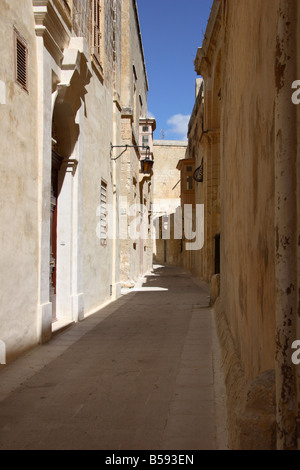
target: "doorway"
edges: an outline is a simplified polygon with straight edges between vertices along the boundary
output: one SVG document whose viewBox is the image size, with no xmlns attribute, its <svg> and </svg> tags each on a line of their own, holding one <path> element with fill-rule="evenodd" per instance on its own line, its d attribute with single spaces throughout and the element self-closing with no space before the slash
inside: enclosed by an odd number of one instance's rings
<svg viewBox="0 0 300 470">
<path fill-rule="evenodd" d="M 50 293 L 50 301 L 52 304 L 52 322 L 55 322 L 57 320 L 56 313 L 56 300 L 57 278 L 57 217 L 58 197 L 59 193 L 58 188 L 58 176 L 61 166 L 63 159 L 55 150 L 52 150 L 52 158 L 51 181 L 51 199 L 50 222 L 50 277 L 49 281 Z"/>
</svg>

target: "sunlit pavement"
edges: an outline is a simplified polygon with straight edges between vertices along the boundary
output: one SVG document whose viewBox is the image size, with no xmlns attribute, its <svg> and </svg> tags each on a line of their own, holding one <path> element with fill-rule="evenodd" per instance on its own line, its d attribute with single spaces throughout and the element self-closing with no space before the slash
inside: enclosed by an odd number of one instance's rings
<svg viewBox="0 0 300 470">
<path fill-rule="evenodd" d="M 136 288 L 79 323 L 58 334 L 48 343 L 38 347 L 0 371 L 0 449 L 45 449 L 153 450 L 205 450 L 216 449 L 220 444 L 218 434 L 224 423 L 219 423 L 216 395 L 222 393 L 216 385 L 215 343 L 212 311 L 209 307 L 209 287 L 203 283 L 195 283 L 191 277 L 180 269 L 157 266 Z"/>
</svg>

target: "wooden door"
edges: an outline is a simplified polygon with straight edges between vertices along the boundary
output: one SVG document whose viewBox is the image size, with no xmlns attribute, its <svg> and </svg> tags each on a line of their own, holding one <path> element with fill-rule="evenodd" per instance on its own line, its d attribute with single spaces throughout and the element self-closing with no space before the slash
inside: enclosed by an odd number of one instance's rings
<svg viewBox="0 0 300 470">
<path fill-rule="evenodd" d="M 57 215 L 58 193 L 58 176 L 63 158 L 54 151 L 52 151 L 52 160 L 51 183 L 51 197 L 50 220 L 50 277 L 49 281 L 50 293 L 50 301 L 52 304 L 52 322 L 56 321 L 56 287 L 57 289 L 56 280 L 57 252 Z"/>
</svg>

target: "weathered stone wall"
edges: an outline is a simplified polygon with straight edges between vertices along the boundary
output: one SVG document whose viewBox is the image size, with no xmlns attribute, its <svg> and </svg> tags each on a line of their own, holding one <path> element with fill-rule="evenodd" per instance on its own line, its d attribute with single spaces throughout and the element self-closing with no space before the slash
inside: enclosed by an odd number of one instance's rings
<svg viewBox="0 0 300 470">
<path fill-rule="evenodd" d="M 115 0 L 106 0 L 103 4 L 103 9 L 102 7 L 104 17 L 103 22 L 103 26 L 105 34 L 102 37 L 105 61 L 105 67 L 106 69 L 105 74 L 106 86 L 113 91 L 117 84 L 116 69 L 118 63 L 119 68 L 121 64 L 120 55 L 121 50 L 119 43 L 121 39 L 120 34 L 121 29 L 120 2 L 116 2 Z M 120 83 L 118 83 L 118 87 L 120 87 Z"/>
<path fill-rule="evenodd" d="M 92 18 L 92 2 L 84 0 L 71 0 L 73 1 L 68 3 L 70 3 L 70 7 L 72 14 L 72 22 L 73 32 L 75 36 L 87 38 L 90 43 L 91 28 Z M 63 4 L 64 0 L 61 0 Z"/>
<path fill-rule="evenodd" d="M 0 82 L 1 86 L 0 107 L 0 163 L 2 180 L 0 190 L 0 207 L 1 227 L 0 231 L 1 247 L 1 262 L 0 279 L 1 285 L 0 308 L 0 340 L 5 343 L 7 356 L 5 361 L 9 362 L 37 341 L 36 308 L 38 301 L 38 215 L 37 208 L 38 202 L 37 183 L 39 176 L 37 153 L 37 69 L 36 40 L 34 30 L 34 22 L 31 1 L 3 0 L 1 4 L 0 27 Z M 28 93 L 15 82 L 15 48 L 14 27 L 26 42 L 28 53 Z"/>
<path fill-rule="evenodd" d="M 261 394 L 261 404 L 265 418 L 260 432 L 261 408 L 248 406 L 248 397 L 253 383 L 263 371 L 275 369 L 275 315 L 275 274 L 274 191 L 274 105 L 275 97 L 274 56 L 276 36 L 277 12 L 277 3 L 269 0 L 265 2 L 253 1 L 249 3 L 233 1 L 227 3 L 223 24 L 224 31 L 222 53 L 223 58 L 222 81 L 221 172 L 221 298 L 222 314 L 226 316 L 232 341 L 232 355 L 236 368 L 228 357 L 225 361 L 231 440 L 231 448 L 267 449 L 275 446 L 274 426 L 275 422 L 274 406 Z M 261 378 L 266 391 L 268 379 Z M 247 56 L 242 52 L 247 48 Z M 239 369 L 239 378 L 235 375 Z M 275 384 L 273 379 L 273 394 Z"/>
<path fill-rule="evenodd" d="M 139 146 L 139 118 L 147 118 L 147 100 L 148 84 L 143 51 L 140 35 L 140 29 L 135 0 L 122 0 L 122 58 L 121 69 L 122 77 L 121 88 L 122 122 L 121 132 L 122 144 Z M 127 201 L 127 206 L 121 208 L 126 211 L 128 227 L 139 214 L 138 210 L 130 215 L 130 207 L 140 203 L 144 199 L 140 185 L 140 150 L 136 148 L 128 148 L 121 158 L 121 197 Z M 144 244 L 140 237 L 135 238 L 129 236 L 121 240 L 120 249 L 120 274 L 123 285 L 132 284 L 143 272 L 147 257 L 147 248 L 144 252 Z"/>
<path fill-rule="evenodd" d="M 291 26 L 296 16 L 296 3 L 252 0 L 251 3 L 234 0 L 224 1 L 215 0 L 203 44 L 196 57 L 196 70 L 205 78 L 203 116 L 199 105 L 193 116 L 190 129 L 191 149 L 196 150 L 197 141 L 204 155 L 204 177 L 207 181 L 195 195 L 207 205 L 205 222 L 207 242 L 219 225 L 221 236 L 221 276 L 213 277 L 212 290 L 218 334 L 222 349 L 226 385 L 230 439 L 230 447 L 234 449 L 276 449 L 276 406 L 277 410 L 277 448 L 291 448 L 295 447 L 296 390 L 291 384 L 295 382 L 295 372 L 291 363 L 290 340 L 296 336 L 293 291 L 299 267 L 295 264 L 296 236 L 290 231 L 297 221 L 295 195 L 299 188 L 293 175 L 297 166 L 295 162 L 297 113 L 291 106 L 292 63 L 297 70 L 294 42 L 297 36 L 295 25 Z M 200 277 L 208 274 L 212 259 L 212 246 L 202 252 Z M 289 254 L 283 247 L 287 239 Z M 214 185 L 219 175 L 220 185 Z"/>
<path fill-rule="evenodd" d="M 236 347 L 245 369 L 246 379 L 250 381 L 263 370 L 274 368 L 274 261 L 275 234 L 274 229 L 274 105 L 275 96 L 274 57 L 276 36 L 277 8 L 273 0 L 268 0 L 263 3 L 258 0 L 254 0 L 250 3 L 234 1 L 228 2 L 223 53 L 225 58 L 222 85 L 223 95 L 222 99 L 223 115 L 222 128 L 221 189 L 222 211 L 221 234 L 224 234 L 221 253 L 223 271 L 221 285 L 221 300 L 229 322 Z M 242 52 L 247 48 L 247 56 Z"/>
<path fill-rule="evenodd" d="M 291 99 L 291 85 L 298 74 L 299 68 L 299 2 L 295 1 L 279 0 L 276 43 L 275 74 L 276 95 L 275 106 L 275 228 L 276 238 L 275 253 L 276 303 L 276 345 L 275 358 L 277 413 L 277 449 L 284 450 L 299 448 L 300 391 L 299 372 L 299 366 L 294 364 L 291 359 L 292 347 L 295 338 L 299 338 L 299 295 L 300 281 L 299 262 L 300 220 L 299 200 L 300 189 L 299 154 L 299 115 L 300 109 L 298 103 Z"/>
</svg>

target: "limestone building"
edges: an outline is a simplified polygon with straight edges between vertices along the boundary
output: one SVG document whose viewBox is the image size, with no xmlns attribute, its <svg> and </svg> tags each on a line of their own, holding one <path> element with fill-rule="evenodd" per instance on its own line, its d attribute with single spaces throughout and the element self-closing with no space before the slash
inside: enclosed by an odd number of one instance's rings
<svg viewBox="0 0 300 470">
<path fill-rule="evenodd" d="M 177 265 L 181 265 L 182 249 L 182 241 L 181 232 L 178 238 L 174 237 L 174 218 L 181 206 L 181 186 L 180 173 L 176 167 L 178 160 L 184 158 L 188 142 L 182 141 L 163 140 L 154 140 L 155 176 L 153 198 L 153 253 L 153 260 L 156 264 Z"/>
<path fill-rule="evenodd" d="M 1 188 L 1 259 L 0 339 L 6 348 L 6 363 L 36 344 L 46 341 L 51 337 L 53 329 L 64 323 L 75 322 L 96 311 L 106 301 L 118 297 L 124 277 L 121 260 L 124 255 L 124 247 L 120 241 L 120 231 L 126 232 L 130 224 L 130 217 L 122 218 L 125 195 L 129 206 L 136 201 L 145 200 L 150 208 L 152 193 L 150 187 L 153 173 L 145 175 L 140 162 L 142 155 L 139 145 L 140 119 L 147 117 L 147 100 L 148 84 L 136 0 L 131 0 L 2 0 L 0 7 L 0 97 L 1 166 L 3 181 Z M 151 262 L 150 248 L 140 244 L 136 256 L 130 254 L 135 276 L 148 269 Z M 134 276 L 125 270 L 125 276 Z M 125 170 L 129 177 L 124 179 Z"/>
<path fill-rule="evenodd" d="M 300 106 L 292 97 L 300 73 L 299 52 L 300 17 L 299 2 L 295 0 L 254 0 L 250 2 L 215 0 L 202 45 L 198 50 L 195 62 L 195 71 L 204 79 L 197 88 L 197 96 L 189 127 L 187 158 L 194 160 L 195 203 L 205 203 L 205 243 L 203 249 L 193 253 L 190 269 L 201 278 L 214 284 L 215 315 L 217 328 L 223 352 L 231 449 L 296 449 L 299 441 L 300 367 L 292 362 L 294 340 L 300 340 L 299 303 L 299 189 L 299 164 Z M 219 288 L 215 276 L 219 272 Z"/>
</svg>

